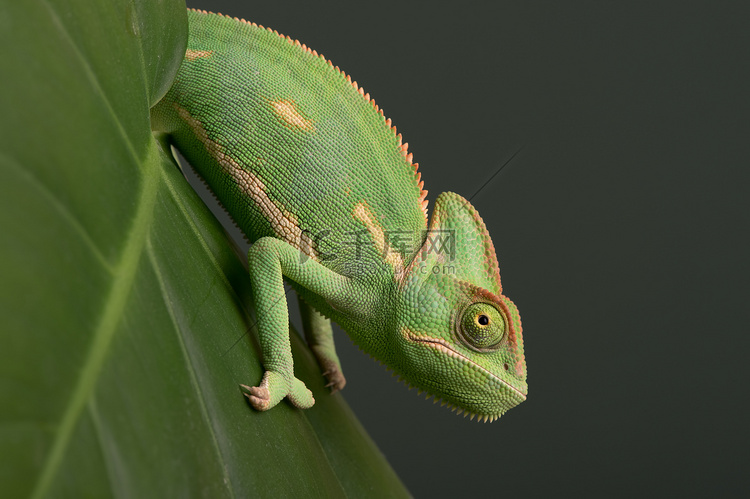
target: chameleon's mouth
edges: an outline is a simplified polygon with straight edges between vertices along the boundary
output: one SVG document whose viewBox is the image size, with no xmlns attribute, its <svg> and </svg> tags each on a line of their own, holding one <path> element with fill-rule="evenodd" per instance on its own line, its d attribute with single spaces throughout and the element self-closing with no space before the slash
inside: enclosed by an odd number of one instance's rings
<svg viewBox="0 0 750 499">
<path fill-rule="evenodd" d="M 498 382 L 510 390 L 520 399 L 518 403 L 526 400 L 527 395 L 494 374 L 488 370 L 452 348 L 449 343 L 441 339 L 424 336 L 417 336 L 407 329 L 405 329 L 405 337 L 410 341 L 424 344 L 441 352 L 450 357 L 458 360 L 472 366 L 490 378 Z"/>
</svg>

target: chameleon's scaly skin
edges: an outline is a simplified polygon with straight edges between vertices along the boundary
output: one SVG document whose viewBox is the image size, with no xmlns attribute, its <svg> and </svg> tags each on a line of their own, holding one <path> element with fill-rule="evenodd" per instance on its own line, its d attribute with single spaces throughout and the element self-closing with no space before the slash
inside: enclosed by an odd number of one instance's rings
<svg viewBox="0 0 750 499">
<path fill-rule="evenodd" d="M 185 60 L 169 93 L 152 111 L 152 127 L 165 134 L 199 172 L 253 244 L 248 255 L 252 283 L 259 315 L 259 333 L 267 372 L 258 387 L 244 387 L 255 409 L 269 409 L 286 396 L 299 408 L 313 405 L 312 393 L 294 376 L 288 333 L 288 314 L 282 279 L 286 278 L 302 297 L 306 336 L 334 391 L 346 383 L 333 346 L 330 323 L 315 310 L 339 323 L 360 347 L 389 366 L 405 380 L 454 407 L 490 421 L 525 399 L 527 391 L 520 318 L 512 302 L 503 296 L 494 248 L 480 216 L 464 198 L 450 192 L 438 196 L 428 231 L 426 201 L 419 172 L 399 134 L 368 94 L 324 57 L 293 40 L 251 23 L 200 11 L 188 11 L 190 34 Z"/>
</svg>

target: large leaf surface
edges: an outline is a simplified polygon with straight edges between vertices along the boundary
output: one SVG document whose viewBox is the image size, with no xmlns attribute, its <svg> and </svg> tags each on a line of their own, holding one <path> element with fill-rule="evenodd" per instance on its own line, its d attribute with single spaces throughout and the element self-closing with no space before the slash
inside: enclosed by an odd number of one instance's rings
<svg viewBox="0 0 750 499">
<path fill-rule="evenodd" d="M 262 373 L 246 274 L 220 227 L 155 141 L 149 130 L 148 109 L 165 93 L 184 53 L 187 24 L 182 1 L 0 0 L 0 110 L 0 200 L 0 315 L 0 488 L 3 496 L 178 497 L 405 495 L 402 485 L 339 397 L 327 395 L 316 364 L 295 334 L 292 339 L 298 375 L 313 389 L 318 404 L 311 410 L 301 412 L 284 403 L 265 414 L 249 409 L 237 384 L 258 382 Z"/>
</svg>

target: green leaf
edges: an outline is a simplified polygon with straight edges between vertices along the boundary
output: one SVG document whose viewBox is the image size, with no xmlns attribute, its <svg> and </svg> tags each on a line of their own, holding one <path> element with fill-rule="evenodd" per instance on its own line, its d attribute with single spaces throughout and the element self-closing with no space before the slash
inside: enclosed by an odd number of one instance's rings
<svg viewBox="0 0 750 499">
<path fill-rule="evenodd" d="M 297 335 L 292 334 L 297 374 L 312 388 L 318 403 L 304 412 L 283 403 L 265 414 L 250 409 L 237 385 L 258 383 L 262 374 L 247 275 L 221 228 L 150 134 L 148 109 L 166 92 L 184 53 L 187 29 L 184 3 L 177 1 L 0 0 L 0 110 L 0 195 L 4 205 L 0 213 L 0 484 L 3 496 L 245 497 L 250 495 L 341 496 L 398 496 L 408 494 L 339 395 L 327 395 L 317 366 Z"/>
</svg>

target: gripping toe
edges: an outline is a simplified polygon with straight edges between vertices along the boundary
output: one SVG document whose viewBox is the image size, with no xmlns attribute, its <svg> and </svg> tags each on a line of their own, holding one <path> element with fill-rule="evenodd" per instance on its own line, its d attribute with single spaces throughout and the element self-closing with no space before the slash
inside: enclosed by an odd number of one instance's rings
<svg viewBox="0 0 750 499">
<path fill-rule="evenodd" d="M 308 389 L 304 383 L 296 378 L 294 378 L 290 392 L 288 395 L 290 402 L 298 408 L 305 409 L 312 407 L 315 402 L 312 392 Z"/>
<path fill-rule="evenodd" d="M 245 396 L 250 402 L 253 408 L 259 411 L 264 411 L 270 408 L 270 394 L 268 389 L 262 386 L 254 387 L 244 385 L 240 385 Z"/>
</svg>

